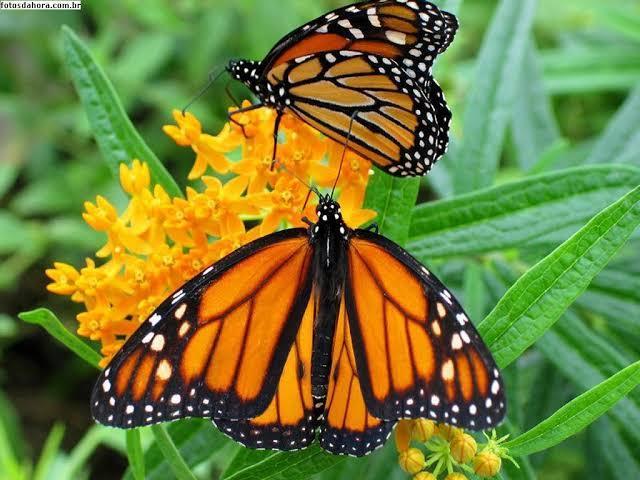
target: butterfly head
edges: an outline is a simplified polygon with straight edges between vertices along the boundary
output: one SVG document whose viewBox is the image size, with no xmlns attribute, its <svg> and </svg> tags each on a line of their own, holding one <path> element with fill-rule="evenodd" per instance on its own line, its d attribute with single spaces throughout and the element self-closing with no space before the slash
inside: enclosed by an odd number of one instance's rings
<svg viewBox="0 0 640 480">
<path fill-rule="evenodd" d="M 343 238 L 348 240 L 349 229 L 344 222 L 339 204 L 328 196 L 322 196 L 318 205 L 316 208 L 316 213 L 318 217 L 317 223 L 312 227 L 312 236 L 318 236 L 325 232 L 327 233 L 333 231 Z"/>
<path fill-rule="evenodd" d="M 238 60 L 231 60 L 227 66 L 227 70 L 232 77 L 248 86 L 253 90 L 260 77 L 259 68 L 260 62 L 240 59 Z"/>
</svg>

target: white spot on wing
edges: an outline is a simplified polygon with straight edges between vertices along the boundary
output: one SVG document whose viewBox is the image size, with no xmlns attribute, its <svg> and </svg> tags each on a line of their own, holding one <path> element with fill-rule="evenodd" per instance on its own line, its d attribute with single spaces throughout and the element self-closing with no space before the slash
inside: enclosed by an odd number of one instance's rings
<svg viewBox="0 0 640 480">
<path fill-rule="evenodd" d="M 187 308 L 187 304 L 185 303 L 183 303 L 177 308 L 174 314 L 177 319 L 182 319 L 185 313 Z"/>
<path fill-rule="evenodd" d="M 401 45 L 405 45 L 406 43 L 406 34 L 401 32 L 390 30 L 389 30 L 385 32 L 387 38 L 392 42 Z"/>
<path fill-rule="evenodd" d="M 165 341 L 164 336 L 159 334 L 155 336 L 151 344 L 151 349 L 155 351 L 162 351 L 164 347 L 165 343 Z"/>
</svg>

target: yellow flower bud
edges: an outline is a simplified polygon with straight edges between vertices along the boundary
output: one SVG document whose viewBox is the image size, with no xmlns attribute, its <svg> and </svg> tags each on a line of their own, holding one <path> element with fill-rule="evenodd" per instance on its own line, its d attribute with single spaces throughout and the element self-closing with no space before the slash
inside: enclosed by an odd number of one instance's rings
<svg viewBox="0 0 640 480">
<path fill-rule="evenodd" d="M 458 472 L 454 472 L 449 474 L 445 477 L 445 480 L 468 480 L 467 477 L 463 474 Z"/>
<path fill-rule="evenodd" d="M 434 474 L 429 472 L 423 471 L 424 472 L 420 472 L 413 477 L 413 480 L 437 480 L 437 478 Z"/>
<path fill-rule="evenodd" d="M 413 426 L 413 420 L 400 420 L 397 425 L 395 433 L 396 445 L 397 450 L 399 453 L 408 450 L 410 446 L 411 434 Z"/>
<path fill-rule="evenodd" d="M 487 451 L 485 450 L 476 455 L 473 460 L 473 466 L 475 473 L 481 477 L 493 477 L 500 471 L 501 465 L 501 458 L 493 452 Z"/>
<path fill-rule="evenodd" d="M 446 440 L 451 441 L 454 437 L 463 432 L 459 428 L 446 424 L 439 424 L 437 428 L 437 434 Z"/>
<path fill-rule="evenodd" d="M 120 164 L 120 180 L 123 188 L 129 195 L 138 195 L 150 186 L 150 173 L 148 165 L 146 163 L 142 163 L 138 160 L 134 159 L 130 168 L 124 163 Z"/>
<path fill-rule="evenodd" d="M 450 449 L 452 457 L 459 463 L 467 463 L 476 455 L 477 449 L 477 444 L 474 438 L 468 434 L 462 433 L 453 438 L 450 443 Z"/>
<path fill-rule="evenodd" d="M 401 468 L 405 471 L 410 474 L 415 474 L 419 472 L 424 468 L 425 464 L 425 459 L 424 455 L 422 451 L 416 448 L 410 448 L 407 450 L 399 453 L 399 464 Z"/>
<path fill-rule="evenodd" d="M 413 438 L 421 442 L 427 442 L 436 432 L 436 426 L 435 422 L 424 418 L 420 418 L 415 420 L 413 426 Z"/>
</svg>

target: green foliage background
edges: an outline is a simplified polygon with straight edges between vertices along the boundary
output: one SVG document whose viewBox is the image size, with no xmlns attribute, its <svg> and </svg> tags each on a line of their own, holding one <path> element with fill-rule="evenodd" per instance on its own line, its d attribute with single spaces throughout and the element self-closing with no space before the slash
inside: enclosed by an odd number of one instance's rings
<svg viewBox="0 0 640 480">
<path fill-rule="evenodd" d="M 459 14 L 462 27 L 451 49 L 439 60 L 436 71 L 454 113 L 451 151 L 425 180 L 401 181 L 377 175 L 367 194 L 368 206 L 378 209 L 383 232 L 403 244 L 441 277 L 463 302 L 506 374 L 510 417 L 501 430 L 512 434 L 511 448 L 522 468 L 507 466 L 500 476 L 506 479 L 640 478 L 640 363 L 640 189 L 640 5 L 634 0 L 521 0 L 442 0 L 438 4 Z M 170 121 L 170 109 L 183 107 L 205 80 L 209 71 L 233 57 L 261 58 L 274 41 L 297 25 L 344 3 L 335 1 L 263 0 L 84 2 L 82 12 L 0 12 L 0 479 L 115 478 L 168 478 L 370 479 L 407 478 L 396 465 L 393 444 L 363 460 L 330 457 L 316 448 L 290 455 L 243 450 L 219 434 L 208 422 L 192 420 L 128 434 L 90 425 L 87 400 L 95 371 L 32 323 L 40 324 L 86 359 L 96 358 L 86 344 L 71 341 L 76 310 L 67 300 L 46 295 L 44 269 L 55 259 L 79 265 L 103 240 L 85 227 L 80 217 L 83 201 L 102 194 L 121 203 L 125 201 L 109 163 L 135 155 L 159 158 L 182 187 L 193 156 L 175 147 L 159 128 Z M 105 149 L 102 140 L 125 120 L 115 113 L 112 125 L 96 130 L 96 111 L 81 103 L 71 81 L 93 72 L 80 95 L 95 98 L 93 108 L 113 105 L 101 76 L 91 69 L 94 61 L 103 68 L 139 135 L 117 136 L 119 148 Z M 223 124 L 228 101 L 221 82 L 192 108 L 210 133 Z M 41 306 L 55 310 L 68 330 L 49 312 L 41 310 L 17 318 L 18 313 Z M 159 171 L 158 181 L 172 182 Z M 237 95 L 248 95 L 234 84 Z"/>
</svg>

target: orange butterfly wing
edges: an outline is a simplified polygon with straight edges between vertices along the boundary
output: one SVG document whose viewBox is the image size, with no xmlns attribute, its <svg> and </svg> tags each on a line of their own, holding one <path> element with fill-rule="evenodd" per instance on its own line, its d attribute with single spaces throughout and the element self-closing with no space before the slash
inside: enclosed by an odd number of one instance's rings
<svg viewBox="0 0 640 480">
<path fill-rule="evenodd" d="M 396 175 L 424 175 L 445 152 L 448 144 L 451 114 L 446 105 L 442 91 L 434 79 L 427 84 L 419 84 L 411 79 L 406 69 L 385 57 L 345 50 L 320 56 L 316 55 L 281 64 L 266 75 L 274 91 L 287 84 L 288 105 L 287 110 L 330 138 L 350 148 L 390 173 Z"/>
<path fill-rule="evenodd" d="M 323 53 L 347 50 L 399 60 L 408 59 L 403 65 L 409 68 L 416 66 L 415 76 L 422 84 L 428 76 L 428 71 L 437 54 L 444 52 L 453 40 L 459 25 L 455 16 L 426 1 L 403 2 L 396 0 L 381 0 L 377 1 L 367 1 L 340 8 L 314 20 L 293 31 L 277 43 L 265 58 L 263 64 L 266 71 L 297 58 Z"/>
<path fill-rule="evenodd" d="M 372 415 L 386 420 L 425 417 L 475 430 L 494 427 L 505 416 L 504 386 L 499 372 L 489 352 L 461 307 L 446 288 L 424 267 L 396 244 L 377 234 L 357 229 L 350 242 L 345 298 L 358 373 L 367 408 Z"/>
<path fill-rule="evenodd" d="M 102 373 L 93 391 L 91 403 L 93 416 L 99 422 L 110 426 L 133 427 L 191 416 L 234 419 L 255 417 L 263 412 L 272 400 L 309 301 L 312 285 L 311 250 L 305 229 L 291 229 L 270 235 L 239 249 L 191 280 L 165 301 L 135 333 Z"/>
<path fill-rule="evenodd" d="M 323 420 L 320 424 L 319 440 L 322 447 L 331 453 L 362 456 L 382 446 L 391 432 L 397 420 L 382 420 L 373 416 L 369 411 L 362 392 L 361 379 L 357 369 L 349 322 L 343 297 L 335 327 L 331 360 L 331 370 Z"/>
<path fill-rule="evenodd" d="M 235 421 L 223 419 L 213 420 L 214 424 L 224 433 L 245 446 L 253 448 L 270 448 L 282 450 L 296 450 L 311 444 L 315 437 L 315 420 L 313 399 L 311 393 L 311 364 L 314 322 L 316 311 L 314 295 L 311 295 L 295 340 L 291 347 L 274 396 L 266 410 L 258 416 L 248 420 L 242 419 Z"/>
</svg>

